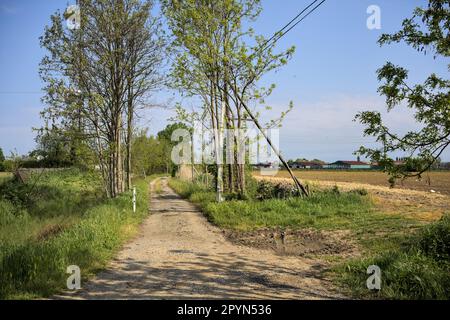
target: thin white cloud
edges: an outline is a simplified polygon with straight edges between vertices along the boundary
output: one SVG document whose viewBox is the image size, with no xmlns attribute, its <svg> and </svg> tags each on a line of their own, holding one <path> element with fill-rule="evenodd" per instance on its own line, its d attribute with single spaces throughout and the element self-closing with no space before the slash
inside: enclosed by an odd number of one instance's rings
<svg viewBox="0 0 450 320">
<path fill-rule="evenodd" d="M 287 116 L 280 131 L 280 144 L 284 154 L 289 158 L 303 157 L 308 158 L 321 158 L 328 161 L 342 159 L 347 161 L 356 157 L 352 153 L 362 145 L 375 146 L 373 137 L 363 137 L 363 126 L 353 120 L 356 114 L 361 111 L 368 110 L 380 111 L 386 124 L 396 132 L 401 134 L 418 128 L 418 124 L 413 119 L 411 109 L 400 106 L 387 114 L 384 101 L 382 97 L 370 96 L 339 95 L 337 96 L 323 98 L 313 103 L 302 103 L 296 104 L 293 110 Z M 272 111 L 264 113 L 264 119 L 276 116 L 277 108 Z"/>
</svg>

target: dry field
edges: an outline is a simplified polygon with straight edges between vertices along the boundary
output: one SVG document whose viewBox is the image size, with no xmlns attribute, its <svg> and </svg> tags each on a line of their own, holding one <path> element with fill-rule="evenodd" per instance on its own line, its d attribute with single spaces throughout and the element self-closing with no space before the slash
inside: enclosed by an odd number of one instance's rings
<svg viewBox="0 0 450 320">
<path fill-rule="evenodd" d="M 389 187 L 388 178 L 387 174 L 380 171 L 348 171 L 314 170 L 294 170 L 296 176 L 303 180 L 309 181 L 313 181 L 317 180 L 321 181 L 342 182 L 359 183 Z M 421 180 L 414 178 L 408 179 L 403 182 L 399 180 L 395 188 L 416 190 L 429 192 L 433 190 L 439 193 L 450 195 L 450 171 L 436 171 L 424 174 Z M 288 172 L 284 170 L 280 170 L 276 177 L 281 177 L 288 178 L 289 176 Z"/>
<path fill-rule="evenodd" d="M 295 170 L 295 175 L 303 181 L 322 187 L 332 187 L 336 185 L 345 190 L 364 188 L 369 192 L 378 208 L 388 213 L 405 215 L 409 217 L 424 221 L 431 221 L 439 219 L 444 212 L 450 212 L 450 171 L 431 172 L 425 175 L 420 181 L 416 179 L 408 179 L 402 183 L 399 181 L 398 185 L 394 188 L 389 188 L 388 178 L 385 173 L 377 171 L 361 171 Z M 283 170 L 273 177 L 267 176 L 260 176 L 258 170 L 253 174 L 258 178 L 273 180 L 283 180 L 290 181 L 289 174 Z"/>
</svg>

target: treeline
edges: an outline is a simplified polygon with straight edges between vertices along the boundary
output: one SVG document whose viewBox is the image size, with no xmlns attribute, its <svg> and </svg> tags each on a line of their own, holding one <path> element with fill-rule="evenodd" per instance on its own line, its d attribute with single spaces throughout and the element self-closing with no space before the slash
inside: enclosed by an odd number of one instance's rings
<svg viewBox="0 0 450 320">
<path fill-rule="evenodd" d="M 173 147 L 177 142 L 171 140 L 173 131 L 179 128 L 187 128 L 183 123 L 174 123 L 168 125 L 154 136 L 149 134 L 147 129 L 142 129 L 133 134 L 131 145 L 131 174 L 144 177 L 154 174 L 163 173 L 174 176 L 177 171 L 178 167 L 171 159 L 171 151 Z M 44 147 L 40 145 L 26 156 L 21 156 L 13 155 L 7 159 L 3 156 L 2 150 L 0 147 L 0 171 L 6 171 L 13 172 L 18 169 L 23 168 L 48 168 L 77 167 L 83 169 L 88 169 L 89 158 L 92 156 L 87 149 L 84 154 L 79 154 L 74 157 L 71 152 L 71 148 L 57 143 L 53 143 Z M 90 164 L 95 168 L 95 161 Z"/>
<path fill-rule="evenodd" d="M 48 107 L 41 113 L 46 125 L 38 129 L 39 158 L 56 160 L 52 164 L 66 164 L 95 167 L 101 172 L 105 193 L 111 198 L 130 188 L 132 172 L 141 174 L 162 170 L 171 173 L 174 169 L 169 156 L 171 143 L 158 137 L 149 137 L 143 132 L 136 132 L 135 124 L 139 111 L 148 106 L 153 92 L 164 87 L 178 90 L 185 96 L 201 101 L 198 110 L 191 113 L 179 107 L 178 120 L 191 128 L 194 121 L 200 122 L 203 128 L 210 131 L 214 148 L 215 165 L 211 168 L 219 201 L 223 200 L 222 193 L 227 191 L 244 195 L 246 191 L 246 157 L 241 154 L 247 143 L 246 138 L 236 133 L 229 137 L 227 152 L 223 151 L 225 137 L 224 130 L 247 130 L 249 120 L 255 125 L 287 168 L 286 163 L 263 129 L 278 127 L 286 112 L 281 112 L 280 117 L 266 124 L 259 124 L 257 106 L 269 109 L 264 100 L 275 88 L 274 84 L 265 88 L 258 85 L 259 80 L 268 73 L 285 65 L 294 53 L 294 46 L 278 53 L 274 52 L 276 41 L 255 35 L 250 27 L 263 9 L 259 0 L 195 1 L 161 0 L 162 17 L 151 14 L 155 11 L 154 1 L 118 0 L 79 0 L 80 22 L 78 28 L 66 28 L 64 14 L 55 12 L 41 39 L 41 45 L 47 52 L 40 65 L 40 76 L 45 84 L 43 101 Z M 292 173 L 298 192 L 307 192 Z M 168 27 L 165 31 L 162 27 L 163 18 Z"/>
<path fill-rule="evenodd" d="M 214 172 L 217 201 L 222 201 L 224 192 L 236 193 L 245 197 L 246 189 L 246 159 L 245 152 L 248 138 L 244 133 L 249 127 L 249 122 L 256 126 L 260 134 L 290 173 L 299 193 L 307 194 L 306 189 L 292 173 L 276 146 L 263 129 L 278 127 L 286 112 L 282 112 L 279 118 L 267 124 L 261 124 L 258 119 L 259 111 L 271 107 L 264 104 L 265 100 L 275 88 L 274 83 L 265 88 L 258 85 L 262 77 L 286 64 L 293 55 L 295 48 L 291 47 L 284 51 L 274 52 L 276 42 L 254 34 L 251 26 L 261 13 L 262 7 L 259 0 L 240 0 L 206 1 L 188 0 L 182 1 L 162 0 L 162 9 L 169 28 L 174 38 L 173 44 L 175 55 L 171 76 L 173 87 L 178 89 L 185 95 L 198 98 L 202 104 L 202 108 L 197 112 L 180 112 L 180 119 L 189 123 L 195 121 L 203 130 L 211 133 L 214 152 Z M 227 144 L 224 152 L 224 139 Z M 229 136 L 225 137 L 225 129 Z"/>
<path fill-rule="evenodd" d="M 57 12 L 51 16 L 51 24 L 45 28 L 44 35 L 40 38 L 42 46 L 47 52 L 40 65 L 40 75 L 46 86 L 43 100 L 47 107 L 42 113 L 46 125 L 39 129 L 38 140 L 44 152 L 48 151 L 50 143 L 62 144 L 61 149 L 68 153 L 69 161 L 86 165 L 94 165 L 100 170 L 105 192 L 108 197 L 114 197 L 131 187 L 131 151 L 136 115 L 146 106 L 153 90 L 160 88 L 164 82 L 161 72 L 167 50 L 166 39 L 162 31 L 160 19 L 151 14 L 154 5 L 153 1 L 117 0 L 79 0 L 78 4 L 80 8 L 80 24 L 78 28 L 66 28 L 64 14 Z"/>
<path fill-rule="evenodd" d="M 173 147 L 177 142 L 171 141 L 173 131 L 179 128 L 186 128 L 186 126 L 180 123 L 173 123 L 175 124 L 170 124 L 162 131 L 158 132 L 156 136 L 149 135 L 147 129 L 140 130 L 133 138 L 132 145 L 132 159 L 131 168 L 133 173 L 144 177 L 151 174 L 163 173 L 175 176 L 179 166 L 174 163 L 171 158 L 171 151 Z"/>
</svg>

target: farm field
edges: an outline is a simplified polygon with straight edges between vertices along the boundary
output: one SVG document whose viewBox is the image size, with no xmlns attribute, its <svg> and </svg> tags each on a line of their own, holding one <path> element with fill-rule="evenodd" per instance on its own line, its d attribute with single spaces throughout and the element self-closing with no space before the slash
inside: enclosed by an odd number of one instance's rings
<svg viewBox="0 0 450 320">
<path fill-rule="evenodd" d="M 331 170 L 294 170 L 295 175 L 301 179 L 308 181 L 312 181 L 316 180 L 323 181 L 339 182 L 358 183 L 389 187 L 388 176 L 386 173 L 379 171 L 361 171 Z M 409 189 L 429 192 L 432 190 L 442 194 L 450 195 L 450 171 L 435 171 L 424 174 L 421 180 L 414 178 L 408 179 L 403 182 L 399 180 L 394 188 L 405 189 Z M 288 172 L 284 170 L 280 170 L 276 176 L 282 178 L 289 178 Z M 259 175 L 256 170 L 254 174 Z"/>
<path fill-rule="evenodd" d="M 426 222 L 435 221 L 441 218 L 443 214 L 450 211 L 450 172 L 432 172 L 429 174 L 431 185 L 429 186 L 424 180 L 420 181 L 413 179 L 408 180 L 394 188 L 390 188 L 387 179 L 387 175 L 382 172 L 370 171 L 319 171 L 304 171 L 298 170 L 294 172 L 301 180 L 317 187 L 326 188 L 337 186 L 342 190 L 363 189 L 367 190 L 378 210 L 391 214 L 399 214 L 417 220 Z M 276 176 L 263 176 L 255 171 L 254 176 L 258 179 L 264 179 L 277 182 L 291 181 L 286 171 L 279 171 Z M 437 192 L 429 192 L 433 190 Z"/>
</svg>

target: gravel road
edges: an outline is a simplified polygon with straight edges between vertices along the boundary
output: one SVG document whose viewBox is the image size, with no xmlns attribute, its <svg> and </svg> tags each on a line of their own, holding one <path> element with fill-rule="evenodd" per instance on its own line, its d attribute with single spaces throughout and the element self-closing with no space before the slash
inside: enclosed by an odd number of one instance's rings
<svg viewBox="0 0 450 320">
<path fill-rule="evenodd" d="M 86 283 L 82 283 L 82 289 L 76 292 L 64 293 L 56 297 L 60 299 L 227 299 L 339 299 L 345 298 L 334 290 L 330 282 L 320 275 L 325 266 L 322 261 L 298 257 L 278 255 L 274 252 L 233 244 L 225 239 L 222 232 L 207 221 L 196 207 L 176 194 L 167 185 L 167 180 L 162 178 L 162 193 L 152 192 L 150 200 L 151 213 L 141 227 L 139 235 L 125 246 L 105 270 Z"/>
</svg>

